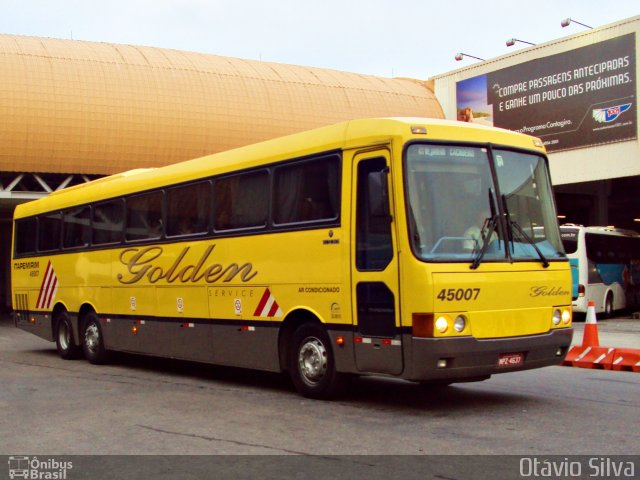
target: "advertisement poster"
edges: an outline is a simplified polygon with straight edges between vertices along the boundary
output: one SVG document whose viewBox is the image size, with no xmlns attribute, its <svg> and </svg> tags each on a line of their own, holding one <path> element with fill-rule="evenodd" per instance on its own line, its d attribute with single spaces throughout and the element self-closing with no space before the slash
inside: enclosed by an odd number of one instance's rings
<svg viewBox="0 0 640 480">
<path fill-rule="evenodd" d="M 637 139 L 635 33 L 633 33 L 559 54 L 538 59 L 457 82 L 456 88 L 458 120 L 491 125 L 533 135 L 542 138 L 548 151 L 560 151 L 613 142 Z"/>
</svg>

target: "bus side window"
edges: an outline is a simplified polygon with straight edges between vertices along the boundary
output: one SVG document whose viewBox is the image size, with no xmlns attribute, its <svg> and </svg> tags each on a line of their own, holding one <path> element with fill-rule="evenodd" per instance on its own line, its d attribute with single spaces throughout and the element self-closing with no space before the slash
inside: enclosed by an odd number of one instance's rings
<svg viewBox="0 0 640 480">
<path fill-rule="evenodd" d="M 91 238 L 90 219 L 90 207 L 84 207 L 64 212 L 63 217 L 63 248 L 68 248 L 88 246 Z"/>
<path fill-rule="evenodd" d="M 217 180 L 214 187 L 215 195 L 215 231 L 266 226 L 269 206 L 269 176 L 267 170 L 261 170 L 223 178 Z"/>
<path fill-rule="evenodd" d="M 36 236 L 37 228 L 37 222 L 36 218 L 28 218 L 30 219 L 18 220 L 15 225 L 15 255 L 24 255 L 36 253 L 37 234 Z"/>
<path fill-rule="evenodd" d="M 116 200 L 96 205 L 93 209 L 92 230 L 92 243 L 95 245 L 118 243 L 122 240 L 123 216 L 123 200 Z"/>
<path fill-rule="evenodd" d="M 209 225 L 209 214 L 211 203 L 211 187 L 209 182 L 203 182 L 195 184 L 174 188 L 167 190 L 167 236 L 177 236 L 190 235 L 207 232 Z"/>
<path fill-rule="evenodd" d="M 25 255 L 37 252 L 36 251 L 36 241 L 38 237 L 36 236 L 38 224 L 37 220 L 34 218 L 30 218 L 23 220 L 18 220 L 16 223 L 16 230 L 15 234 L 16 242 L 15 249 L 16 247 L 15 255 Z"/>
<path fill-rule="evenodd" d="M 308 161 L 298 162 L 280 167 L 275 170 L 274 191 L 274 221 L 275 225 L 336 219 L 339 213 L 339 157 L 334 156 Z"/>
<path fill-rule="evenodd" d="M 38 218 L 38 251 L 52 251 L 60 249 L 61 233 L 61 214 L 56 212 L 42 215 Z"/>
<path fill-rule="evenodd" d="M 158 191 L 127 198 L 126 203 L 126 217 L 125 240 L 130 241 L 160 238 L 163 232 L 162 221 L 162 192 Z"/>
</svg>

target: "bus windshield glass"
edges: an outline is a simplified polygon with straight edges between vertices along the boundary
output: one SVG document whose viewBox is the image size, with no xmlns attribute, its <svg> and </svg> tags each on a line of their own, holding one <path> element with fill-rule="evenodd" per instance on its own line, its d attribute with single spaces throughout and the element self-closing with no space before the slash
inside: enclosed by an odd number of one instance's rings
<svg viewBox="0 0 640 480">
<path fill-rule="evenodd" d="M 561 227 L 561 237 L 565 252 L 570 255 L 576 253 L 578 246 L 578 237 L 579 231 L 577 228 L 573 228 Z"/>
<path fill-rule="evenodd" d="M 542 261 L 565 258 L 555 217 L 548 171 L 543 157 L 534 154 L 472 146 L 412 144 L 406 150 L 408 212 L 413 250 L 420 259 L 428 261 L 456 261 L 483 262 L 515 260 L 538 260 Z M 491 161 L 496 175 L 492 174 Z"/>
</svg>

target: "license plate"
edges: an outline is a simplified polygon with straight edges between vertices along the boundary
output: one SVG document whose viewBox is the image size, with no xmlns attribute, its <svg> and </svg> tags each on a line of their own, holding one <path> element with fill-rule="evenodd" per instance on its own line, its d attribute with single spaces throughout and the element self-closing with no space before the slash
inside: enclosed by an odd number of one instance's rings
<svg viewBox="0 0 640 480">
<path fill-rule="evenodd" d="M 511 353 L 509 354 L 503 354 L 499 356 L 498 367 L 513 367 L 522 365 L 524 362 L 524 353 Z"/>
</svg>

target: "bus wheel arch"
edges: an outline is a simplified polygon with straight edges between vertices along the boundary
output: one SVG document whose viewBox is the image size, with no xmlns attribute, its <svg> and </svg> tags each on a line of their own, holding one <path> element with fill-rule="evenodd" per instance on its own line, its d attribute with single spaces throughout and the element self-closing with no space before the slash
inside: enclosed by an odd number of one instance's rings
<svg viewBox="0 0 640 480">
<path fill-rule="evenodd" d="M 337 371 L 335 353 L 328 333 L 323 324 L 313 315 L 307 312 L 296 317 L 287 324 L 280 339 L 280 345 L 285 347 L 288 373 L 297 391 L 305 397 L 319 399 L 329 399 L 342 392 L 347 384 L 347 375 Z"/>
<path fill-rule="evenodd" d="M 63 304 L 59 303 L 55 305 L 51 315 L 53 336 L 59 356 L 66 360 L 76 359 L 80 357 L 82 353 L 81 347 L 76 344 L 74 336 L 74 327 L 70 316 L 66 308 Z"/>
<path fill-rule="evenodd" d="M 604 318 L 609 318 L 613 316 L 614 310 L 614 295 L 612 290 L 608 290 L 605 296 L 605 299 L 603 305 L 603 314 Z"/>
<path fill-rule="evenodd" d="M 308 323 L 322 325 L 317 315 L 308 310 L 300 309 L 291 312 L 287 315 L 280 328 L 278 342 L 278 347 L 280 367 L 282 371 L 288 371 L 289 367 L 289 360 L 293 336 L 296 330 L 302 325 Z"/>
</svg>

